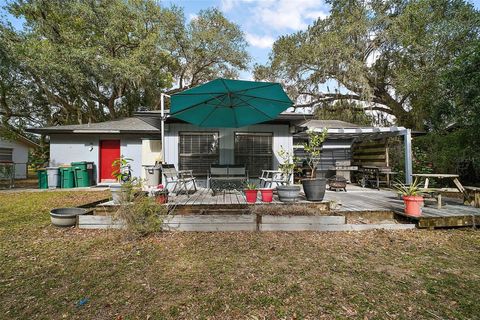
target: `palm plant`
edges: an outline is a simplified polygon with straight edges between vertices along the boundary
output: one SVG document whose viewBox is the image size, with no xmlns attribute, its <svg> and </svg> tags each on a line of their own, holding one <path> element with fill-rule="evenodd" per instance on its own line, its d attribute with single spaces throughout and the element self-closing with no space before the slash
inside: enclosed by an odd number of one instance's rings
<svg viewBox="0 0 480 320">
<path fill-rule="evenodd" d="M 420 182 L 418 178 L 416 178 L 413 183 L 409 185 L 405 184 L 400 181 L 396 181 L 396 182 L 393 186 L 393 187 L 397 192 L 403 196 L 423 196 L 427 190 L 423 190 L 420 186 Z"/>
</svg>

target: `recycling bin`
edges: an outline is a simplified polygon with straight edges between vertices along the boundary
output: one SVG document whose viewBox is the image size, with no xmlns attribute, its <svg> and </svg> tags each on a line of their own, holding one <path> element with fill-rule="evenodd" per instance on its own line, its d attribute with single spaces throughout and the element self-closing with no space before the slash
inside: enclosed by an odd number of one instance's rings
<svg viewBox="0 0 480 320">
<path fill-rule="evenodd" d="M 73 167 L 76 187 L 88 187 L 92 185 L 93 185 L 94 179 L 94 163 L 92 162 L 80 161 L 82 162 L 72 162 L 71 165 Z"/>
<path fill-rule="evenodd" d="M 47 167 L 46 170 L 47 171 L 48 187 L 50 189 L 55 189 L 60 187 L 60 176 L 59 167 Z"/>
<path fill-rule="evenodd" d="M 69 166 L 70 167 L 61 167 L 60 169 L 61 183 L 61 188 L 73 188 L 75 187 L 75 183 L 74 168 Z"/>
<path fill-rule="evenodd" d="M 46 169 L 38 169 L 37 172 L 38 184 L 38 188 L 41 189 L 48 189 L 48 177 Z"/>
</svg>

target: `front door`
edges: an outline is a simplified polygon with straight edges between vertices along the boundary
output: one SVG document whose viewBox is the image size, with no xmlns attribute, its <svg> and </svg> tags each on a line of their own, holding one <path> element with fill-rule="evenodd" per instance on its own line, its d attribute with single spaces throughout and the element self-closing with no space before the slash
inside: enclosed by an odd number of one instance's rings
<svg viewBox="0 0 480 320">
<path fill-rule="evenodd" d="M 112 162 L 120 158 L 120 140 L 101 140 L 100 143 L 100 182 L 115 182 L 116 180 L 112 174 L 114 170 L 112 166 Z"/>
</svg>

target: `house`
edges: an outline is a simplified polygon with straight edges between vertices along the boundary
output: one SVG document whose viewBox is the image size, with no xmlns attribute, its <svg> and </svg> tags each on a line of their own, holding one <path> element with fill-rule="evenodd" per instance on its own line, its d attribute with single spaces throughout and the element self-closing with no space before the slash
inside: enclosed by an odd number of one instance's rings
<svg viewBox="0 0 480 320">
<path fill-rule="evenodd" d="M 131 168 L 134 175 L 139 177 L 143 175 L 142 165 L 150 165 L 161 159 L 160 131 L 158 127 L 137 117 L 123 119 L 90 124 L 68 125 L 39 128 L 32 128 L 27 131 L 50 136 L 50 166 L 57 166 L 77 161 L 84 161 L 93 162 L 95 171 L 94 176 L 98 183 L 106 183 L 115 182 L 112 172 L 112 162 L 122 156 L 132 159 Z"/>
<path fill-rule="evenodd" d="M 225 164 L 241 163 L 246 165 L 250 177 L 254 178 L 260 176 L 263 169 L 277 169 L 280 162 L 278 151 L 282 148 L 302 156 L 302 143 L 306 140 L 305 130 L 323 131 L 326 127 L 328 131 L 328 138 L 323 147 L 322 160 L 318 170 L 327 171 L 338 161 L 351 160 L 354 165 L 375 165 L 388 166 L 388 159 L 384 160 L 382 165 L 378 162 L 366 163 L 364 159 L 355 159 L 355 150 L 364 149 L 360 144 L 365 141 L 380 140 L 394 136 L 403 136 L 408 147 L 411 143 L 410 131 L 402 127 L 360 127 L 354 124 L 336 120 L 313 120 L 311 114 L 306 114 L 287 112 L 282 113 L 274 120 L 241 128 L 207 128 L 199 127 L 169 116 L 167 110 L 165 118 L 165 162 L 173 164 L 180 170 L 193 170 L 194 175 L 203 181 L 211 165 L 216 163 Z M 114 182 L 111 163 L 121 155 L 131 159 L 131 168 L 134 176 L 145 178 L 143 166 L 163 162 L 162 153 L 160 124 L 162 119 L 160 111 L 142 111 L 129 118 L 92 124 L 69 125 L 29 129 L 30 132 L 48 135 L 50 139 L 50 166 L 56 166 L 77 161 L 89 161 L 95 164 L 95 176 L 98 183 L 109 183 Z M 407 164 L 406 171 L 411 170 L 411 152 L 407 146 L 405 155 Z"/>
<path fill-rule="evenodd" d="M 39 147 L 39 145 L 25 137 L 20 135 L 15 135 L 15 137 L 8 139 L 4 137 L 0 137 L 0 162 L 7 163 L 15 163 L 15 179 L 26 179 L 28 174 L 27 175 L 28 165 L 28 160 L 29 150 Z"/>
<path fill-rule="evenodd" d="M 168 116 L 165 125 L 165 162 L 173 164 L 180 169 L 191 169 L 200 180 L 206 176 L 211 163 L 245 163 L 250 177 L 258 177 L 263 169 L 277 168 L 280 161 L 277 154 L 281 147 L 292 151 L 293 145 L 293 135 L 301 124 L 310 119 L 311 115 L 292 113 L 283 113 L 277 119 L 267 122 L 237 129 L 231 128 L 200 128 Z M 161 135 L 160 127 L 161 115 L 156 111 L 137 112 L 134 117 L 92 124 L 68 125 L 28 129 L 29 132 L 48 135 L 50 139 L 50 166 L 57 166 L 77 161 L 89 161 L 95 164 L 95 175 L 97 183 L 110 183 L 114 181 L 111 163 L 121 155 L 131 159 L 132 175 L 139 177 L 145 176 L 142 166 L 151 165 L 162 161 Z"/>
</svg>

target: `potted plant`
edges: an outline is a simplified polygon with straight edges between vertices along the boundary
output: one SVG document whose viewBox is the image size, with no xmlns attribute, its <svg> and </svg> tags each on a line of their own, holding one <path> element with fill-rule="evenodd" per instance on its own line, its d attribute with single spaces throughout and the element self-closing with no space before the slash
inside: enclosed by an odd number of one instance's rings
<svg viewBox="0 0 480 320">
<path fill-rule="evenodd" d="M 132 180 L 130 166 L 130 162 L 133 159 L 127 158 L 122 155 L 121 157 L 113 161 L 112 164 L 113 171 L 112 174 L 116 179 L 118 183 L 116 184 L 110 185 L 110 189 L 112 194 L 112 199 L 115 204 L 119 204 L 125 201 L 126 195 L 129 191 L 131 184 L 127 182 L 129 182 Z M 126 182 L 128 185 L 123 186 Z"/>
<path fill-rule="evenodd" d="M 418 179 L 418 177 L 411 185 L 407 185 L 400 182 L 395 183 L 393 187 L 394 187 L 401 196 L 404 201 L 405 207 L 404 212 L 408 215 L 416 217 L 421 216 L 422 212 L 422 208 L 424 204 L 424 200 L 423 195 L 425 191 L 421 190 Z"/>
<path fill-rule="evenodd" d="M 326 179 L 316 177 L 317 166 L 320 162 L 321 147 L 323 143 L 327 137 L 327 129 L 325 129 L 321 132 L 316 132 L 312 130 L 307 131 L 308 138 L 308 142 L 304 144 L 304 150 L 307 155 L 306 163 L 310 169 L 310 177 L 302 179 L 302 183 L 305 195 L 308 201 L 322 201 L 324 197 L 326 185 Z"/>
<path fill-rule="evenodd" d="M 272 202 L 273 198 L 273 188 L 261 188 L 259 189 L 261 193 L 262 202 L 268 202 L 266 203 Z"/>
<path fill-rule="evenodd" d="M 249 203 L 255 203 L 257 199 L 258 189 L 256 184 L 250 183 L 246 183 L 245 186 L 244 193 L 245 191 L 246 201 Z"/>
<path fill-rule="evenodd" d="M 165 187 L 161 184 L 159 184 L 153 192 L 153 195 L 154 193 L 156 203 L 163 204 L 168 203 L 168 189 L 164 188 Z"/>
<path fill-rule="evenodd" d="M 280 201 L 285 202 L 293 202 L 297 201 L 300 191 L 300 186 L 290 184 L 290 178 L 292 177 L 295 167 L 295 159 L 292 153 L 285 150 L 282 145 L 277 154 L 281 158 L 282 162 L 279 166 L 279 169 L 283 174 L 286 178 L 285 185 L 280 185 L 276 187 L 278 196 Z"/>
</svg>

